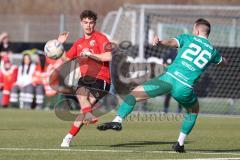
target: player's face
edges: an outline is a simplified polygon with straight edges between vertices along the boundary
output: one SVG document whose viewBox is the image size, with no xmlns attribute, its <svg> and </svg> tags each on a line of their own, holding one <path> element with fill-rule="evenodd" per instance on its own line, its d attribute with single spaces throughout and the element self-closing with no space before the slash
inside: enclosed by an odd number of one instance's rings
<svg viewBox="0 0 240 160">
<path fill-rule="evenodd" d="M 92 33 L 94 30 L 96 23 L 93 19 L 85 18 L 81 20 L 81 25 L 85 34 L 89 35 L 92 34 Z"/>
</svg>

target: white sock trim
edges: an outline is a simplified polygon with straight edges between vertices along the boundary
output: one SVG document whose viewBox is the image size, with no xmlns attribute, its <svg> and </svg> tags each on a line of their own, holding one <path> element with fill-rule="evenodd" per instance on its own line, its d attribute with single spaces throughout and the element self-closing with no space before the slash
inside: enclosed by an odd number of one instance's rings
<svg viewBox="0 0 240 160">
<path fill-rule="evenodd" d="M 112 122 L 115 122 L 122 123 L 123 119 L 122 117 L 118 116 L 116 116 L 113 120 Z"/>
<path fill-rule="evenodd" d="M 65 137 L 66 138 L 73 138 L 74 136 L 72 134 L 68 133 Z"/>
<path fill-rule="evenodd" d="M 181 132 L 180 133 L 178 140 L 180 146 L 184 145 L 184 142 L 187 136 L 187 135 Z"/>
</svg>

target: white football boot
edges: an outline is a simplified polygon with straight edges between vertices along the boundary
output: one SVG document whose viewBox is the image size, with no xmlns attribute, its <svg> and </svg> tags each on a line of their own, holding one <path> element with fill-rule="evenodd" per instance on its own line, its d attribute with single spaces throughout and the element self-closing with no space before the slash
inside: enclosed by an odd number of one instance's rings
<svg viewBox="0 0 240 160">
<path fill-rule="evenodd" d="M 63 140 L 61 144 L 61 147 L 67 148 L 70 147 L 71 142 L 73 138 L 74 137 L 70 134 L 67 134 Z"/>
</svg>

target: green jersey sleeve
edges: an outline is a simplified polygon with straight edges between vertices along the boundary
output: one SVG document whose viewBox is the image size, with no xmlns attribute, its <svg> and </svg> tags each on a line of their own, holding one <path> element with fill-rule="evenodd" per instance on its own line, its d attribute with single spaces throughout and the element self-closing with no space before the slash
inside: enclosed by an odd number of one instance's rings
<svg viewBox="0 0 240 160">
<path fill-rule="evenodd" d="M 212 63 L 217 64 L 219 64 L 222 60 L 223 59 L 221 55 L 220 55 L 216 49 L 215 48 L 215 53 L 212 59 Z"/>
<path fill-rule="evenodd" d="M 187 34 L 182 34 L 178 36 L 172 39 L 175 39 L 178 43 L 178 48 L 182 48 L 182 47 L 186 41 L 186 40 L 188 36 Z"/>
</svg>

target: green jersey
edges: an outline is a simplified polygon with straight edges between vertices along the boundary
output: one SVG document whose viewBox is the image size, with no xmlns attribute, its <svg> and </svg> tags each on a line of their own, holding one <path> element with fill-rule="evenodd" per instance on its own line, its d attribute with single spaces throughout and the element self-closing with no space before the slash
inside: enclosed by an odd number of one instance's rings
<svg viewBox="0 0 240 160">
<path fill-rule="evenodd" d="M 175 59 L 172 64 L 168 66 L 167 71 L 167 73 L 184 84 L 191 87 L 193 86 L 200 76 L 206 69 L 211 63 L 217 64 L 221 62 L 223 58 L 219 55 L 217 51 L 210 43 L 205 37 L 197 36 L 186 34 L 182 34 L 175 38 L 174 38 L 178 43 L 178 49 L 179 47 L 178 53 Z"/>
</svg>

